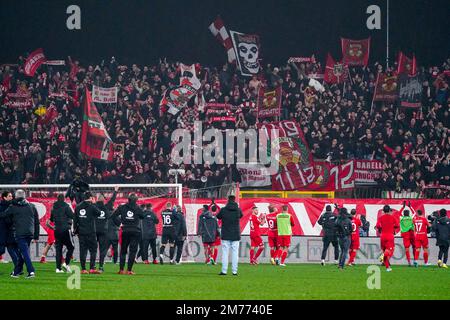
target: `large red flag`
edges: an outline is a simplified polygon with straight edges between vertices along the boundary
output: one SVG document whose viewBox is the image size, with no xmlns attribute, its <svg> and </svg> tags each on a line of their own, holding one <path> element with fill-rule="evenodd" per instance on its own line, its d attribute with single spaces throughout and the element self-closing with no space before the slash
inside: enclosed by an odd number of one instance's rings
<svg viewBox="0 0 450 320">
<path fill-rule="evenodd" d="M 46 58 L 41 47 L 30 54 L 27 59 L 24 66 L 24 71 L 25 75 L 33 77 L 36 71 L 39 67 L 40 65 L 46 61 Z"/>
<path fill-rule="evenodd" d="M 370 37 L 362 40 L 356 40 L 341 38 L 342 53 L 343 59 L 343 63 L 349 66 L 367 66 L 369 58 L 370 50 Z"/>
<path fill-rule="evenodd" d="M 398 75 L 402 74 L 406 74 L 410 76 L 415 76 L 417 72 L 416 58 L 414 54 L 412 59 L 406 56 L 403 52 L 400 52 L 398 58 L 398 64 L 397 73 Z"/>
<path fill-rule="evenodd" d="M 88 156 L 88 157 L 102 160 L 113 161 L 114 145 L 104 125 L 101 117 L 98 112 L 96 107 L 92 102 L 91 94 L 86 87 L 84 101 L 83 118 L 80 151 Z"/>
<path fill-rule="evenodd" d="M 348 78 L 348 66 L 343 63 L 336 63 L 335 61 L 330 54 L 328 54 L 324 76 L 324 81 L 328 83 L 335 84 L 341 83 L 346 81 Z"/>
</svg>

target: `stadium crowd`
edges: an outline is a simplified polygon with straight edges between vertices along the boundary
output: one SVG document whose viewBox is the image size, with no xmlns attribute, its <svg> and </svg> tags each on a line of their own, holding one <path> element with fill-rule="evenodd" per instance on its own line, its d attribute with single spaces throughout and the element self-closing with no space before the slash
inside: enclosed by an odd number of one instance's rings
<svg viewBox="0 0 450 320">
<path fill-rule="evenodd" d="M 84 65 L 69 58 L 65 66 L 42 65 L 32 79 L 23 74 L 24 57 L 20 57 L 17 66 L 1 65 L 0 70 L 2 93 L 0 100 L 0 182 L 4 184 L 15 183 L 70 183 L 75 176 L 80 176 L 89 183 L 174 183 L 175 178 L 167 173 L 175 165 L 170 162 L 171 133 L 175 128 L 190 128 L 195 120 L 204 120 L 204 130 L 213 125 L 222 128 L 255 128 L 257 119 L 253 108 L 241 104 L 247 101 L 255 102 L 258 88 L 264 81 L 267 86 L 283 85 L 282 119 L 295 119 L 300 123 L 314 158 L 341 161 L 348 159 L 380 159 L 385 170 L 379 180 L 379 187 L 385 190 L 423 191 L 428 185 L 441 186 L 431 196 L 437 198 L 447 197 L 450 184 L 449 88 L 443 72 L 450 69 L 450 58 L 439 66 L 418 68 L 423 80 L 422 108 L 416 109 L 403 109 L 394 104 L 372 102 L 377 73 L 383 71 L 383 66 L 378 63 L 369 67 L 350 69 L 351 82 L 329 86 L 321 93 L 308 86 L 308 75 L 324 72 L 321 63 L 288 64 L 278 67 L 267 64 L 261 77 L 245 78 L 230 64 L 215 69 L 197 65 L 200 78 L 203 84 L 197 99 L 193 99 L 178 117 L 160 113 L 159 104 L 163 91 L 179 82 L 178 63 L 169 63 L 165 59 L 154 65 L 121 65 L 114 57 L 97 65 Z M 119 86 L 118 104 L 96 104 L 110 137 L 118 144 L 113 163 L 86 159 L 80 152 L 82 95 L 84 86 L 94 84 L 103 87 Z M 203 165 L 183 166 L 187 173 L 181 177 L 184 186 L 195 189 L 215 186 L 240 180 L 239 172 L 234 165 Z M 211 123 L 202 108 L 191 108 L 202 101 L 228 103 L 238 108 L 230 115 L 235 116 L 235 122 Z M 33 98 L 33 107 L 21 109 L 5 106 L 6 92 L 16 92 L 21 90 L 30 92 Z M 47 123 L 35 113 L 39 105 L 55 106 L 58 114 Z"/>
</svg>

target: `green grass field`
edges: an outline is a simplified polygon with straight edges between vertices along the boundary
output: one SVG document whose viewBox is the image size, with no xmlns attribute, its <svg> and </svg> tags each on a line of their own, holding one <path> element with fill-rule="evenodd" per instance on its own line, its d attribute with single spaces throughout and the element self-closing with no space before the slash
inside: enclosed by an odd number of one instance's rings
<svg viewBox="0 0 450 320">
<path fill-rule="evenodd" d="M 55 274 L 54 263 L 40 264 L 36 263 L 36 278 L 32 279 L 19 278 L 15 279 L 9 277 L 11 264 L 0 264 L 0 299 L 99 299 L 103 300 L 118 299 L 167 299 L 171 300 L 196 299 L 240 299 L 244 300 L 257 299 L 370 299 L 441 299 L 450 300 L 450 270 L 440 269 L 434 266 L 414 268 L 403 266 L 393 266 L 393 272 L 388 273 L 381 267 L 381 290 L 369 290 L 366 285 L 368 276 L 367 267 L 362 265 L 339 270 L 333 265 L 322 266 L 318 265 L 292 264 L 284 268 L 266 264 L 255 266 L 240 264 L 238 277 L 230 275 L 218 276 L 220 265 L 212 266 L 200 264 L 166 265 L 149 265 L 137 264 L 134 269 L 137 274 L 133 276 L 116 274 L 118 266 L 110 264 L 106 264 L 105 273 L 101 275 L 81 275 L 81 290 L 69 290 L 66 285 L 68 274 Z"/>
</svg>

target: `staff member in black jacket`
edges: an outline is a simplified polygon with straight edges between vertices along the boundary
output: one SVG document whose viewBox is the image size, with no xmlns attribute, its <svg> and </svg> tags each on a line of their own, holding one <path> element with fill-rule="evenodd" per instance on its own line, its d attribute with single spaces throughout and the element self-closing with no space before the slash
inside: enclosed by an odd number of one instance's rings
<svg viewBox="0 0 450 320">
<path fill-rule="evenodd" d="M 63 200 L 65 199 L 63 194 L 59 194 L 56 201 L 53 205 L 49 221 L 54 223 L 54 227 L 49 223 L 46 225 L 54 230 L 55 238 L 56 260 L 56 273 L 63 273 L 62 268 L 69 273 L 71 273 L 70 263 L 74 248 L 71 232 L 72 225 L 74 216 L 71 207 Z M 66 246 L 67 249 L 65 261 L 62 265 L 62 254 L 63 246 Z"/>
<path fill-rule="evenodd" d="M 435 233 L 436 237 L 436 245 L 439 246 L 438 261 L 438 266 L 442 268 L 447 268 L 448 253 L 450 244 L 450 220 L 447 216 L 447 212 L 444 208 L 439 211 L 439 218 L 435 219 L 433 223 L 432 228 Z"/>
<path fill-rule="evenodd" d="M 144 213 L 137 204 L 138 197 L 134 194 L 130 194 L 128 198 L 128 203 L 120 206 L 116 210 L 113 215 L 114 220 L 118 226 L 122 223 L 122 240 L 120 252 L 120 269 L 119 274 L 125 274 L 124 270 L 127 253 L 129 249 L 129 252 L 127 274 L 134 275 L 132 268 L 135 261 L 137 250 L 141 235 L 141 225 L 140 220 L 144 218 Z"/>
<path fill-rule="evenodd" d="M 0 257 L 5 253 L 5 249 L 7 249 L 15 268 L 18 261 L 18 254 L 17 245 L 14 238 L 12 217 L 4 218 L 0 219 Z M 0 213 L 5 211 L 11 205 L 13 197 L 11 192 L 7 191 L 3 191 L 1 196 L 0 205 Z"/>
<path fill-rule="evenodd" d="M 74 220 L 74 233 L 79 237 L 80 255 L 80 262 L 82 270 L 81 273 L 84 274 L 90 273 L 95 275 L 101 273 L 95 269 L 97 250 L 97 246 L 95 222 L 95 218 L 101 215 L 101 211 L 94 205 L 95 199 L 90 192 L 85 192 L 86 199 L 76 206 Z M 90 257 L 90 271 L 86 271 L 86 259 L 88 250 Z"/>
<path fill-rule="evenodd" d="M 96 231 L 96 239 L 98 244 L 99 252 L 99 272 L 103 273 L 104 269 L 104 262 L 108 249 L 109 240 L 108 239 L 108 221 L 112 215 L 112 211 L 114 210 L 113 206 L 117 195 L 118 187 L 116 187 L 114 192 L 112 196 L 109 201 L 105 205 L 105 199 L 104 195 L 100 195 L 96 203 L 96 207 L 100 210 L 101 214 L 95 219 Z"/>
<path fill-rule="evenodd" d="M 119 235 L 119 228 L 114 221 L 111 216 L 107 221 L 108 227 L 107 233 L 108 243 L 108 248 L 111 248 L 112 252 L 112 255 L 113 263 L 117 265 L 119 253 L 118 249 Z"/>
<path fill-rule="evenodd" d="M 334 257 L 335 263 L 338 263 L 339 255 L 339 249 L 337 236 L 336 229 L 337 229 L 336 224 L 337 216 L 333 213 L 332 208 L 329 204 L 325 208 L 326 210 L 324 214 L 319 218 L 318 222 L 322 227 L 324 232 L 323 237 L 323 248 L 321 258 L 321 265 L 324 266 L 325 264 L 325 259 L 329 245 L 332 244 L 334 248 Z"/>
<path fill-rule="evenodd" d="M 17 279 L 23 271 L 23 265 L 26 264 L 28 274 L 27 278 L 35 278 L 35 270 L 31 261 L 29 249 L 31 241 L 39 239 L 40 226 L 38 213 L 34 205 L 28 202 L 25 197 L 25 191 L 20 189 L 15 192 L 15 198 L 10 206 L 4 212 L 0 213 L 0 218 L 12 217 L 14 231 L 14 235 L 18 248 L 18 260 L 13 273 L 10 276 Z"/>
<path fill-rule="evenodd" d="M 156 226 L 159 222 L 158 218 L 152 209 L 152 204 L 146 204 L 144 212 L 144 218 L 142 221 L 142 234 L 138 256 L 140 256 L 144 262 L 144 264 L 149 264 L 149 253 L 148 255 L 149 246 L 151 247 L 153 260 L 153 264 L 158 264 L 157 258 L 156 243 L 157 235 L 156 230 Z"/>
<path fill-rule="evenodd" d="M 176 212 L 173 214 L 176 215 L 176 219 L 174 220 L 175 238 L 176 255 L 175 262 L 176 264 L 180 264 L 181 257 L 184 244 L 187 234 L 187 230 L 185 217 L 184 217 L 181 206 L 177 205 L 176 208 Z"/>
<path fill-rule="evenodd" d="M 350 238 L 352 231 L 352 223 L 350 217 L 346 208 L 340 208 L 339 215 L 336 221 L 337 232 L 340 249 L 340 255 L 338 268 L 344 269 L 345 263 L 349 249 L 350 245 Z"/>
</svg>

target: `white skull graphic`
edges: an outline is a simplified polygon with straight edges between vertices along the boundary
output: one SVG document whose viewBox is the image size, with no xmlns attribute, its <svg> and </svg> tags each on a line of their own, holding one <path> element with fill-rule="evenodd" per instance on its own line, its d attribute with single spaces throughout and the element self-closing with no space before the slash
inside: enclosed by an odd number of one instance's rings
<svg viewBox="0 0 450 320">
<path fill-rule="evenodd" d="M 243 61 L 242 62 L 244 66 L 251 74 L 255 74 L 259 72 L 259 64 L 258 59 L 259 53 L 258 46 L 254 43 L 247 43 L 241 42 L 238 46 L 239 55 L 242 59 Z"/>
</svg>

